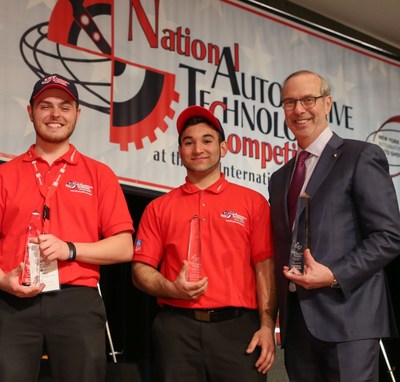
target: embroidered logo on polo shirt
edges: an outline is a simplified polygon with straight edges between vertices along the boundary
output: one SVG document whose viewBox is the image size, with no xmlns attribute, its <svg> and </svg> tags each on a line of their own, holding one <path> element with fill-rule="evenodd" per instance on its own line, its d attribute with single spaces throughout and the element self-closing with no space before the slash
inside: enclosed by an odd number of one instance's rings
<svg viewBox="0 0 400 382">
<path fill-rule="evenodd" d="M 247 218 L 238 214 L 237 212 L 231 211 L 224 211 L 221 213 L 221 217 L 225 218 L 227 222 L 239 224 L 243 226 L 245 226 L 245 223 Z"/>
<path fill-rule="evenodd" d="M 66 187 L 71 189 L 71 192 L 82 193 L 84 193 L 91 196 L 93 195 L 93 186 L 86 185 L 80 182 L 74 181 L 70 181 L 66 183 Z"/>
</svg>

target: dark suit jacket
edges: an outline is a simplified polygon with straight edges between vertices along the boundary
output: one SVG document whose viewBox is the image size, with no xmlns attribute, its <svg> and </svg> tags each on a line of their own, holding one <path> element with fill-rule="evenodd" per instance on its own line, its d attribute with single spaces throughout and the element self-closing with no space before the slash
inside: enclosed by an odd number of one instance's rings
<svg viewBox="0 0 400 382">
<path fill-rule="evenodd" d="M 316 261 L 325 265 L 331 269 L 342 289 L 323 288 L 307 290 L 298 286 L 297 291 L 305 321 L 312 335 L 321 340 L 336 342 L 370 338 L 388 337 L 397 334 L 383 268 L 400 253 L 400 217 L 397 200 L 393 184 L 388 172 L 388 163 L 385 155 L 379 146 L 361 141 L 343 139 L 334 134 L 324 150 L 305 190 L 310 197 L 310 208 L 311 252 Z M 286 332 L 287 314 L 288 280 L 282 275 L 282 266 L 288 265 L 291 239 L 291 230 L 288 223 L 287 200 L 287 192 L 295 161 L 294 158 L 272 175 L 269 186 L 273 235 L 276 258 L 276 273 L 278 293 L 281 337 L 284 346 Z"/>
</svg>

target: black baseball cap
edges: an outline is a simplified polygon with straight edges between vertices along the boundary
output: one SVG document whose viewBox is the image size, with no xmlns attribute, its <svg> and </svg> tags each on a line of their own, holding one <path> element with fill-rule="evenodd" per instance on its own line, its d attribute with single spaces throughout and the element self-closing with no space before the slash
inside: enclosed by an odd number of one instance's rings
<svg viewBox="0 0 400 382">
<path fill-rule="evenodd" d="M 67 93 L 79 104 L 79 97 L 77 89 L 74 83 L 68 79 L 58 74 L 52 74 L 40 79 L 35 83 L 30 100 L 31 105 L 33 102 L 43 91 L 54 88 L 63 90 Z"/>
</svg>

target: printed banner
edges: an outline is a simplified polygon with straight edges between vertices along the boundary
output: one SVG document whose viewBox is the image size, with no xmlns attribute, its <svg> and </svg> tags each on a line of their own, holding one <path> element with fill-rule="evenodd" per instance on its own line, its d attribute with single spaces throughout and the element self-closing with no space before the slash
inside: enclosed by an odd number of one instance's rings
<svg viewBox="0 0 400 382">
<path fill-rule="evenodd" d="M 386 152 L 396 189 L 399 194 L 400 138 L 400 62 L 370 52 L 261 8 L 236 0 L 40 0 L 1 1 L 0 11 L 2 48 L 1 53 L 2 76 L 1 89 L 2 138 L 0 142 L 1 159 L 6 160 L 25 151 L 34 141 L 34 131 L 26 110 L 33 84 L 39 77 L 56 72 L 69 78 L 76 83 L 80 94 L 82 113 L 72 140 L 81 152 L 107 164 L 114 170 L 123 184 L 148 190 L 166 192 L 182 183 L 186 174 L 178 154 L 176 119 L 180 112 L 189 105 L 198 104 L 212 109 L 221 121 L 226 131 L 229 153 L 223 160 L 223 170 L 229 180 L 253 188 L 268 197 L 268 180 L 271 174 L 294 155 L 297 147 L 293 136 L 285 124 L 280 101 L 282 80 L 291 72 L 302 69 L 313 70 L 325 76 L 332 85 L 334 101 L 329 126 L 342 137 L 366 140 L 379 144 Z"/>
</svg>

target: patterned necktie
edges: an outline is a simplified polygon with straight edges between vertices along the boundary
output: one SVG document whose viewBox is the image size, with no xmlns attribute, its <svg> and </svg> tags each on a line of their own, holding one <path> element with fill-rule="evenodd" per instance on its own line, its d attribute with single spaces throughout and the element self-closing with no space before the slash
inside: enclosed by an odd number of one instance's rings
<svg viewBox="0 0 400 382">
<path fill-rule="evenodd" d="M 308 157 L 310 153 L 306 151 L 303 151 L 299 153 L 292 179 L 289 189 L 288 194 L 288 207 L 290 227 L 293 227 L 293 223 L 295 218 L 297 203 L 298 198 L 304 182 L 305 178 L 306 169 L 305 162 Z"/>
</svg>

